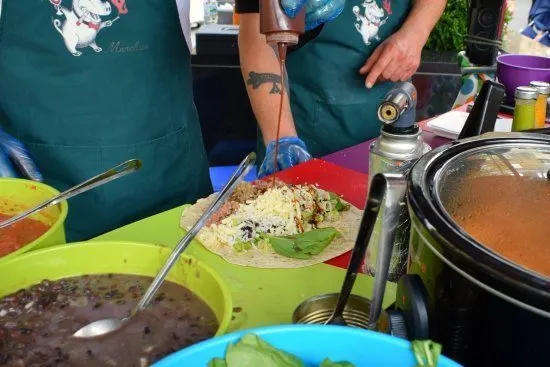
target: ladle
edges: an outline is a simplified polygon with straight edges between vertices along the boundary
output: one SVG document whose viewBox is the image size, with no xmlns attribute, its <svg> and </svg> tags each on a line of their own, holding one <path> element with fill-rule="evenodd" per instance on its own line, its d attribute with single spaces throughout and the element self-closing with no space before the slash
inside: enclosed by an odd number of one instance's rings
<svg viewBox="0 0 550 367">
<path fill-rule="evenodd" d="M 133 316 L 147 307 L 159 289 L 170 270 L 176 262 L 181 254 L 188 246 L 201 229 L 209 219 L 220 207 L 233 192 L 237 186 L 254 165 L 256 158 L 255 153 L 250 153 L 241 163 L 219 194 L 193 226 L 180 241 L 174 249 L 161 269 L 137 305 L 132 311 L 130 316 L 121 319 L 119 318 L 104 319 L 93 322 L 83 327 L 72 335 L 77 338 L 91 338 L 101 336 L 112 332 L 120 328 Z"/>
<path fill-rule="evenodd" d="M 378 174 L 373 177 L 370 186 L 369 195 L 347 271 L 336 306 L 331 316 L 324 324 L 346 325 L 343 314 L 351 293 L 362 262 L 364 258 L 370 237 L 375 227 L 379 212 L 382 211 L 382 226 L 383 230 L 379 238 L 379 247 L 376 264 L 372 302 L 369 312 L 368 329 L 375 329 L 382 309 L 382 305 L 389 269 L 396 226 L 398 225 L 398 218 L 400 211 L 400 203 L 403 199 L 407 186 L 403 176 L 392 174 Z"/>
<path fill-rule="evenodd" d="M 47 208 L 58 204 L 63 201 L 83 193 L 114 180 L 124 176 L 139 169 L 141 166 L 141 161 L 134 159 L 132 159 L 116 166 L 98 175 L 79 184 L 28 210 L 4 221 L 0 222 L 0 228 L 6 227 L 35 213 Z"/>
</svg>

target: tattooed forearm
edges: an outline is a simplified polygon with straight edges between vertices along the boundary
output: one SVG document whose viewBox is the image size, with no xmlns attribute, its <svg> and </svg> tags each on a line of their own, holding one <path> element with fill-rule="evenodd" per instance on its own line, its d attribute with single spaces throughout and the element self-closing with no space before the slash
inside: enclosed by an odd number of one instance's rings
<svg viewBox="0 0 550 367">
<path fill-rule="evenodd" d="M 252 87 L 253 89 L 257 89 L 263 84 L 268 83 L 273 85 L 269 93 L 270 94 L 281 94 L 281 76 L 276 74 L 270 73 L 257 73 L 252 70 L 249 74 L 249 78 L 247 81 L 247 85 Z"/>
</svg>

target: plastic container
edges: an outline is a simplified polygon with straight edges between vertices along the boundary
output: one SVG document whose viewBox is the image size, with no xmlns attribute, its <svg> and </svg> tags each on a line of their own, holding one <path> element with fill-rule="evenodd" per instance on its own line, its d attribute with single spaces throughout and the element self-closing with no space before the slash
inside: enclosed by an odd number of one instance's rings
<svg viewBox="0 0 550 367">
<path fill-rule="evenodd" d="M 535 128 L 535 110 L 538 97 L 538 93 L 535 88 L 519 86 L 515 92 L 515 106 L 512 127 L 512 131 L 521 131 Z"/>
<path fill-rule="evenodd" d="M 326 358 L 336 361 L 344 360 L 352 363 L 357 367 L 381 367 L 386 366 L 413 367 L 417 364 L 408 341 L 380 333 L 355 328 L 335 326 L 305 325 L 292 325 L 261 328 L 235 333 L 219 338 L 211 339 L 175 353 L 156 363 L 153 367 L 207 366 L 208 361 L 216 357 L 223 358 L 228 344 L 237 342 L 244 334 L 253 333 L 258 335 L 275 347 L 293 354 L 301 358 L 307 367 L 316 367 Z M 439 360 L 438 367 L 456 367 L 460 365 L 443 356 Z"/>
<path fill-rule="evenodd" d="M 204 2 L 205 24 L 216 24 L 217 22 L 217 10 L 218 4 L 216 0 L 203 0 Z"/>
<path fill-rule="evenodd" d="M 532 81 L 539 81 L 550 82 L 550 58 L 540 56 L 512 54 L 506 54 L 497 57 L 497 77 L 500 83 L 504 84 L 506 91 L 506 98 L 509 103 L 513 103 L 514 99 L 514 92 L 518 86 L 527 85 Z"/>
<path fill-rule="evenodd" d="M 88 274 L 106 274 L 110 273 L 140 275 L 154 277 L 170 253 L 171 249 L 154 245 L 129 242 L 86 242 L 72 244 L 68 246 L 58 246 L 31 252 L 2 263 L 0 267 L 1 280 L 0 285 L 0 298 L 18 290 L 38 283 L 44 279 L 55 280 Z M 228 328 L 232 315 L 232 303 L 229 289 L 221 277 L 207 266 L 191 257 L 183 255 L 171 270 L 167 279 L 183 286 L 192 291 L 208 304 L 216 316 L 220 324 L 217 335 L 222 335 Z"/>
<path fill-rule="evenodd" d="M 217 23 L 220 24 L 225 25 L 229 25 L 233 24 L 233 14 L 234 10 L 232 5 L 227 3 L 220 5 L 217 8 Z"/>
<path fill-rule="evenodd" d="M 54 196 L 59 194 L 59 191 L 47 185 L 29 180 L 10 178 L 0 178 L 0 213 L 12 216 L 20 213 Z M 47 208 L 29 217 L 51 226 L 48 231 L 34 241 L 9 254 L 0 258 L 0 264 L 6 261 L 29 251 L 49 247 L 55 245 L 64 244 L 66 241 L 64 223 L 68 213 L 68 205 L 66 201 L 56 206 Z"/>
</svg>

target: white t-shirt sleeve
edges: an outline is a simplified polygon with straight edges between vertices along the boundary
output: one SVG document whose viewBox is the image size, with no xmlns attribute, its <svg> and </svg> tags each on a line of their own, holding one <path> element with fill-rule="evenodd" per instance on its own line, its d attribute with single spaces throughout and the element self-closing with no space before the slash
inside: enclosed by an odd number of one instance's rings
<svg viewBox="0 0 550 367">
<path fill-rule="evenodd" d="M 190 26 L 190 0 L 175 0 L 176 2 L 179 15 L 180 22 L 184 36 L 190 52 L 192 51 L 192 45 L 190 31 L 191 31 Z"/>
</svg>

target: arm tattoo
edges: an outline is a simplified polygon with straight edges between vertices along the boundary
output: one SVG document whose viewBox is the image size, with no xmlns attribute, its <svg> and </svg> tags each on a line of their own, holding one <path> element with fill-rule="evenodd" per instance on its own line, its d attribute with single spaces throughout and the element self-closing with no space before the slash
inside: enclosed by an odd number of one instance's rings
<svg viewBox="0 0 550 367">
<path fill-rule="evenodd" d="M 272 87 L 269 94 L 281 94 L 281 76 L 276 74 L 270 73 L 257 73 L 252 70 L 249 74 L 249 78 L 247 81 L 247 85 L 252 86 L 253 89 L 257 89 L 263 84 L 267 83 L 271 83 Z"/>
</svg>

